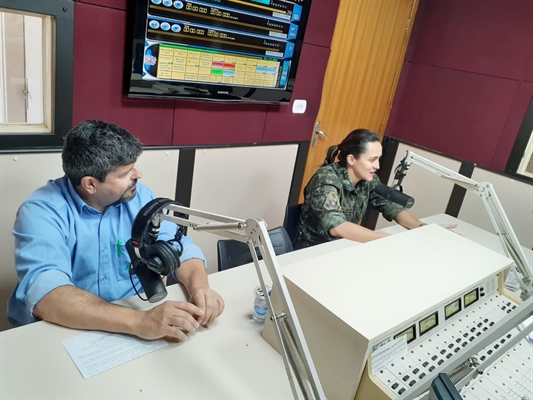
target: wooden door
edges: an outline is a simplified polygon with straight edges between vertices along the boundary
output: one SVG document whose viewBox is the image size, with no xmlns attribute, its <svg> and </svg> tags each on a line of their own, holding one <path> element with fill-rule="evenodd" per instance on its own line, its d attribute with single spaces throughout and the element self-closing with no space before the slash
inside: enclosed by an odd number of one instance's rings
<svg viewBox="0 0 533 400">
<path fill-rule="evenodd" d="M 341 0 L 331 48 L 331 52 L 325 77 L 320 108 L 316 119 L 322 124 L 320 128 L 329 138 L 319 136 L 314 147 L 310 146 L 300 194 L 300 202 L 303 202 L 303 189 L 311 177 L 325 159 L 327 147 L 340 143 L 349 132 L 358 128 L 366 128 L 382 135 L 388 119 L 405 54 L 415 14 L 419 0 Z"/>
</svg>

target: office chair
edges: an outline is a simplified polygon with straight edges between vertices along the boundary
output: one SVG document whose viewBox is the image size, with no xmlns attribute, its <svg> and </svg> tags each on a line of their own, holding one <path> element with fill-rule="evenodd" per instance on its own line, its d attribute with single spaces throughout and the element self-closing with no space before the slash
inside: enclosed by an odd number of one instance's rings
<svg viewBox="0 0 533 400">
<path fill-rule="evenodd" d="M 247 244 L 233 240 L 218 240 L 217 246 L 218 271 L 221 271 L 252 262 L 253 259 Z M 278 227 L 268 231 L 269 235 L 271 241 L 276 255 L 280 255 L 288 252 L 293 251 L 292 243 L 284 227 Z M 258 259 L 262 259 L 260 252 L 256 249 Z"/>
<path fill-rule="evenodd" d="M 299 219 L 302 204 L 295 205 L 287 205 L 283 225 L 290 239 L 291 243 L 294 243 L 296 238 L 298 234 L 298 230 L 297 226 Z"/>
</svg>

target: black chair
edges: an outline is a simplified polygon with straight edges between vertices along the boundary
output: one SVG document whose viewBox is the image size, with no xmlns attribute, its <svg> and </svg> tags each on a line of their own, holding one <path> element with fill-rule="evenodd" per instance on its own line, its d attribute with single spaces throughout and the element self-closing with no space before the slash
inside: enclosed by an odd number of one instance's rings
<svg viewBox="0 0 533 400">
<path fill-rule="evenodd" d="M 290 205 L 286 207 L 286 210 L 283 225 L 290 239 L 291 243 L 294 243 L 296 238 L 298 234 L 298 229 L 297 227 L 300 215 L 302 204 L 295 205 Z"/>
<path fill-rule="evenodd" d="M 251 253 L 247 244 L 233 240 L 218 240 L 217 245 L 218 271 L 221 271 L 252 262 L 253 260 Z M 268 231 L 269 235 L 271 241 L 276 255 L 280 255 L 288 252 L 293 251 L 292 243 L 286 231 L 282 226 Z M 256 249 L 258 259 L 262 259 L 261 255 L 258 249 Z"/>
</svg>

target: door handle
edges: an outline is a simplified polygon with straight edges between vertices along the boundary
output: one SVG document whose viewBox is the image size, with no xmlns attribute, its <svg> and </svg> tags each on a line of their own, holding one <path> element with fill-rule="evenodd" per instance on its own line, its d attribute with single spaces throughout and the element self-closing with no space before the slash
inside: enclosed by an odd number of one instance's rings
<svg viewBox="0 0 533 400">
<path fill-rule="evenodd" d="M 324 138 L 329 139 L 329 136 L 324 133 L 324 132 L 320 130 L 321 124 L 320 120 L 319 122 L 318 120 L 315 125 L 312 142 L 312 147 L 315 147 L 319 136 L 323 136 Z"/>
</svg>

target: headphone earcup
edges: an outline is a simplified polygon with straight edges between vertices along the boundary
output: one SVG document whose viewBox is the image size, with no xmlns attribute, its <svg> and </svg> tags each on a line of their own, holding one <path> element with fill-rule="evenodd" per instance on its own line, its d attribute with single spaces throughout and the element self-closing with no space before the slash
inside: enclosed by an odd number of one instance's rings
<svg viewBox="0 0 533 400">
<path fill-rule="evenodd" d="M 177 249 L 172 244 L 162 240 L 158 240 L 154 244 L 150 245 L 146 252 L 147 257 L 144 261 L 148 264 L 149 268 L 164 276 L 170 275 L 174 271 L 180 266 L 180 256 Z"/>
</svg>

